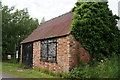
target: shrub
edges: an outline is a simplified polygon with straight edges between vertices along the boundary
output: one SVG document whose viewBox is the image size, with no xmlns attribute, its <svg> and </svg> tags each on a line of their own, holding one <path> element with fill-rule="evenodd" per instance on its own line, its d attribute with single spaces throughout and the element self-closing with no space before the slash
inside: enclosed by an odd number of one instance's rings
<svg viewBox="0 0 120 80">
<path fill-rule="evenodd" d="M 114 55 L 110 58 L 105 58 L 99 62 L 97 60 L 93 62 L 95 63 L 91 65 L 81 66 L 77 66 L 72 69 L 70 73 L 67 77 L 70 78 L 116 78 L 120 77 L 119 74 L 120 74 L 120 70 L 119 69 L 120 65 L 119 60 L 120 56 L 116 55 Z"/>
<path fill-rule="evenodd" d="M 10 60 L 6 59 L 2 62 L 13 63 L 18 63 L 16 60 L 12 59 Z"/>
<path fill-rule="evenodd" d="M 25 68 L 27 66 L 23 64 L 18 64 L 17 67 L 20 68 Z"/>
</svg>

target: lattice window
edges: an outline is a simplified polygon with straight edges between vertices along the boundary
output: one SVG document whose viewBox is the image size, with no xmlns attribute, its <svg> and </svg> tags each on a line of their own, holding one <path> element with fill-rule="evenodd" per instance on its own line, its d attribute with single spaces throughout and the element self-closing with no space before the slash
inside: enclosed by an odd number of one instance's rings
<svg viewBox="0 0 120 80">
<path fill-rule="evenodd" d="M 45 40 L 41 41 L 41 60 L 43 61 L 56 62 L 56 56 L 57 48 L 56 50 L 57 45 L 56 40 Z"/>
<path fill-rule="evenodd" d="M 47 44 L 46 43 L 42 43 L 41 46 L 41 59 L 45 61 L 47 60 L 47 55 L 48 57 L 47 50 Z"/>
</svg>

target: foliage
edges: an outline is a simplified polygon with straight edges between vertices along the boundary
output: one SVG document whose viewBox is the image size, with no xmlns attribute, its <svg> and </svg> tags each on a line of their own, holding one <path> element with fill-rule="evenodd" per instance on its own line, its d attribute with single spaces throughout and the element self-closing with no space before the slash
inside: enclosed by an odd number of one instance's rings
<svg viewBox="0 0 120 80">
<path fill-rule="evenodd" d="M 120 45 L 118 42 L 120 43 L 120 37 L 119 39 L 120 31 L 119 32 L 118 27 L 116 25 L 119 18 L 118 16 L 112 14 L 112 12 L 108 7 L 107 2 L 77 2 L 75 7 L 73 9 L 74 12 L 73 21 L 71 25 L 71 31 L 74 36 L 75 34 L 75 38 L 82 43 L 83 47 L 87 50 L 88 50 L 90 54 L 92 54 L 94 58 L 99 59 L 103 58 L 100 56 L 106 56 L 110 55 L 114 53 L 120 53 L 120 49 L 119 51 L 118 48 Z"/>
<path fill-rule="evenodd" d="M 68 77 L 69 78 L 119 78 L 120 77 L 119 73 L 120 75 L 120 70 L 119 72 L 120 68 L 119 70 L 120 65 L 119 61 L 118 61 L 120 57 L 120 56 L 116 55 L 115 55 L 110 58 L 104 58 L 104 60 L 99 61 L 101 62 L 95 61 L 94 60 L 94 65 L 79 66 L 74 67 L 71 71 Z"/>
<path fill-rule="evenodd" d="M 5 59 L 4 62 L 11 63 L 19 63 L 17 61 L 13 59 L 9 60 L 10 59 Z"/>
<path fill-rule="evenodd" d="M 45 68 L 47 69 L 43 69 L 36 67 L 34 69 L 35 71 L 39 71 L 46 74 L 53 76 L 60 77 L 58 78 L 62 77 L 60 78 L 67 78 L 65 77 L 69 75 L 68 74 L 64 72 L 60 71 L 62 72 L 53 73 L 55 72 L 48 70 L 50 69 Z"/>
<path fill-rule="evenodd" d="M 15 50 L 15 43 L 18 51 L 18 48 L 21 41 L 29 35 L 34 29 L 38 27 L 39 23 L 38 24 L 38 19 L 31 18 L 29 14 L 27 9 L 19 10 L 14 7 L 9 8 L 8 6 L 3 6 L 2 9 L 2 33 L 3 45 L 2 43 L 3 49 L 3 53 L 10 52 L 12 52 L 12 54 Z"/>
</svg>

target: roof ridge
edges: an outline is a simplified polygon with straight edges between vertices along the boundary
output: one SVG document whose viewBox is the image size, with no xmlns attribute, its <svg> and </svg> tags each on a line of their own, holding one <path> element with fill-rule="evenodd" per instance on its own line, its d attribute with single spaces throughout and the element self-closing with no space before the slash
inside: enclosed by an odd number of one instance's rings
<svg viewBox="0 0 120 80">
<path fill-rule="evenodd" d="M 44 24 L 57 18 L 68 14 L 71 13 L 72 13 L 72 11 L 68 11 L 70 12 L 67 12 L 63 14 L 58 16 L 46 21 L 42 24 L 40 26 Z"/>
</svg>

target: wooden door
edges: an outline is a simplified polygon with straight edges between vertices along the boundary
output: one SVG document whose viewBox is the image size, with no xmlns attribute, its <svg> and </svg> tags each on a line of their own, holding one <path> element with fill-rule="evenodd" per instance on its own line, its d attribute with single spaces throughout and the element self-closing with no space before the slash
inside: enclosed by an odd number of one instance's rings
<svg viewBox="0 0 120 80">
<path fill-rule="evenodd" d="M 22 55 L 22 63 L 26 65 L 28 67 L 32 67 L 33 65 L 33 43 L 26 43 L 28 44 L 23 44 L 23 48 L 22 52 L 23 50 Z"/>
</svg>

